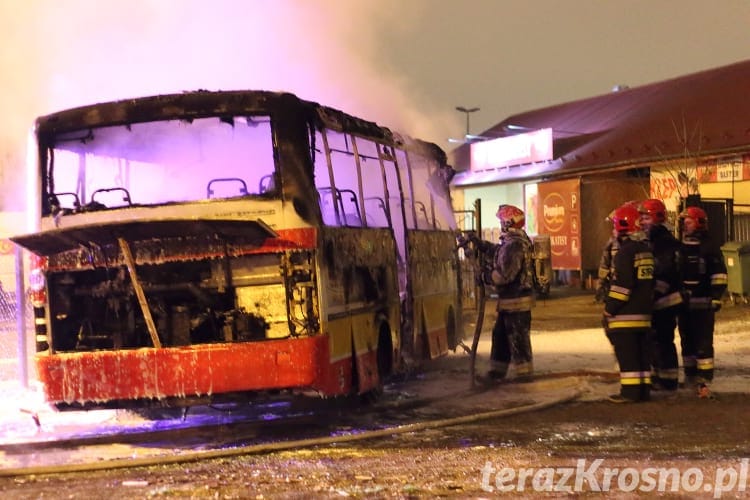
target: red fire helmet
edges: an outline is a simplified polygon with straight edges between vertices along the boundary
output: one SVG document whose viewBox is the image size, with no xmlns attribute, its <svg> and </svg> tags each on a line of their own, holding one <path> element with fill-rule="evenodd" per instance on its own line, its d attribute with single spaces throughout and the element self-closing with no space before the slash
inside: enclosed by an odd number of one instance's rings
<svg viewBox="0 0 750 500">
<path fill-rule="evenodd" d="M 635 207 L 639 206 L 638 205 L 638 202 L 634 200 L 624 202 L 621 206 L 617 207 L 610 212 L 605 219 L 608 222 L 612 222 L 615 212 L 619 207 L 627 205 L 631 205 Z"/>
<path fill-rule="evenodd" d="M 516 206 L 505 204 L 501 204 L 498 208 L 496 215 L 499 220 L 500 220 L 502 229 L 513 228 L 520 229 L 524 227 L 525 223 L 525 215 L 523 211 Z"/>
<path fill-rule="evenodd" d="M 695 206 L 691 206 L 684 209 L 680 214 L 680 220 L 684 219 L 689 218 L 694 220 L 696 224 L 696 229 L 704 231 L 708 229 L 708 218 L 706 212 L 702 208 Z"/>
<path fill-rule="evenodd" d="M 666 208 L 664 203 L 658 199 L 647 199 L 640 203 L 638 209 L 641 214 L 648 214 L 652 218 L 654 223 L 663 223 L 666 219 Z"/>
<path fill-rule="evenodd" d="M 627 203 L 614 210 L 612 218 L 614 229 L 619 233 L 623 232 L 629 234 L 639 230 L 639 221 L 640 215 L 638 210 L 634 204 Z"/>
</svg>

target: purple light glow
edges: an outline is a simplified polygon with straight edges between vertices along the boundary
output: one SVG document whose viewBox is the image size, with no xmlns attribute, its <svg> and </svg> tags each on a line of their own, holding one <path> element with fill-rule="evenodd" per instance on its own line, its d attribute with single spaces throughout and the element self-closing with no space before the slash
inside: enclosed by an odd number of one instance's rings
<svg viewBox="0 0 750 500">
<path fill-rule="evenodd" d="M 0 107 L 5 111 L 0 130 L 0 173 L 9 169 L 18 172 L 24 160 L 26 133 L 35 117 L 66 108 L 110 100 L 199 89 L 220 90 L 245 89 L 282 90 L 354 113 L 418 137 L 431 138 L 438 126 L 416 107 L 416 100 L 403 75 L 394 75 L 378 51 L 378 40 L 395 23 L 409 23 L 424 6 L 388 8 L 379 3 L 338 1 L 308 2 L 295 0 L 265 1 L 219 0 L 209 3 L 199 0 L 143 0 L 96 2 L 89 0 L 40 0 L 22 6 L 16 2 L 0 2 L 4 45 L 15 49 L 0 53 L 0 68 L 4 77 L 4 92 L 0 93 Z M 0 175 L 0 185 L 12 183 L 0 208 L 23 207 L 24 188 L 22 176 Z M 456 117 L 446 115 L 445 122 L 453 122 Z"/>
</svg>

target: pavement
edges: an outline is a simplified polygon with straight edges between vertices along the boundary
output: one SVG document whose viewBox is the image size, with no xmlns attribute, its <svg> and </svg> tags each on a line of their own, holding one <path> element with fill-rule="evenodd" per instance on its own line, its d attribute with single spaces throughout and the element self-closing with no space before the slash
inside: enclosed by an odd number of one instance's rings
<svg viewBox="0 0 750 500">
<path fill-rule="evenodd" d="M 511 367 L 509 381 L 492 386 L 473 384 L 469 371 L 469 354 L 460 347 L 453 353 L 425 364 L 422 370 L 408 374 L 386 389 L 395 393 L 395 399 L 405 402 L 418 399 L 431 399 L 438 410 L 441 406 L 453 413 L 459 409 L 466 413 L 530 411 L 573 399 L 584 401 L 602 400 L 619 389 L 616 364 L 612 349 L 599 325 L 602 307 L 593 303 L 591 294 L 578 291 L 554 290 L 551 298 L 538 303 L 532 314 L 532 344 L 534 352 L 535 376 L 531 381 L 516 381 Z M 27 388 L 15 381 L 0 381 L 0 395 L 5 403 L 0 408 L 0 446 L 129 431 L 148 430 L 155 424 L 132 413 L 112 410 L 72 411 L 59 412 L 44 401 L 41 387 L 34 381 Z M 715 392 L 750 392 L 750 368 L 746 364 L 750 354 L 750 307 L 741 305 L 727 305 L 719 314 L 715 339 L 717 371 L 712 387 Z M 489 300 L 477 352 L 476 373 L 486 373 L 491 342 L 490 333 L 494 319 L 494 303 Z M 474 329 L 470 310 L 465 317 L 465 342 L 470 345 Z"/>
</svg>

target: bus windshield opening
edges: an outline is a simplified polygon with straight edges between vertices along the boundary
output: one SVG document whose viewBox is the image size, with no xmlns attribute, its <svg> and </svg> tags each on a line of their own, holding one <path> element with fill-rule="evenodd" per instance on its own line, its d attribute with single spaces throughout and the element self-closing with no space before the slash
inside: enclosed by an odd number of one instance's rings
<svg viewBox="0 0 750 500">
<path fill-rule="evenodd" d="M 74 211 L 83 208 L 113 208 L 131 205 L 153 205 L 209 199 L 268 194 L 275 190 L 275 170 L 270 118 L 266 116 L 159 121 L 104 127 L 57 136 L 55 144 L 50 146 L 48 195 L 58 203 L 60 208 Z"/>
</svg>

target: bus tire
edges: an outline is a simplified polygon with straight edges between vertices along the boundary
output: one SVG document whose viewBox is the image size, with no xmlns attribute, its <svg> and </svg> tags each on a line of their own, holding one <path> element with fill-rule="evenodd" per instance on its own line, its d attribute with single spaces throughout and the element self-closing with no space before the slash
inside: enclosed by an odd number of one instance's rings
<svg viewBox="0 0 750 500">
<path fill-rule="evenodd" d="M 462 339 L 458 338 L 457 330 L 457 326 L 455 312 L 453 306 L 449 306 L 446 312 L 446 332 L 448 344 L 449 349 L 454 350 L 456 349 Z"/>
<path fill-rule="evenodd" d="M 382 386 L 383 380 L 393 374 L 393 344 L 390 326 L 384 321 L 380 323 L 379 329 L 377 351 L 377 361 L 378 375 Z"/>
</svg>

